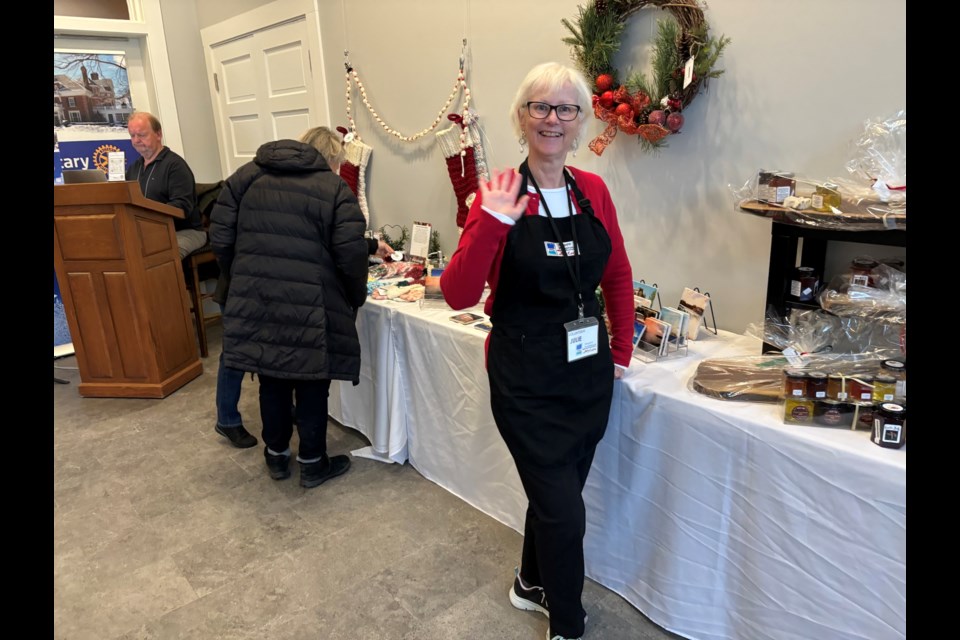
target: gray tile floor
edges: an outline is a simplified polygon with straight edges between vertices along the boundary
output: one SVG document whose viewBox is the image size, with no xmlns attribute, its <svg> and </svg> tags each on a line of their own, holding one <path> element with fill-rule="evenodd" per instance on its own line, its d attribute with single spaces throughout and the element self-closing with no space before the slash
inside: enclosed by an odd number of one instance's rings
<svg viewBox="0 0 960 640">
<path fill-rule="evenodd" d="M 520 549 L 521 536 L 419 475 L 413 468 L 355 458 L 348 474 L 311 490 L 299 488 L 296 470 L 289 480 L 275 482 L 266 475 L 261 447 L 236 450 L 214 432 L 214 399 L 220 332 L 211 326 L 211 356 L 204 360 L 204 374 L 164 400 L 80 398 L 75 357 L 55 360 L 54 375 L 71 383 L 54 387 L 54 638 L 67 640 L 226 639 L 418 640 L 489 639 L 541 640 L 547 625 L 541 614 L 513 610 L 506 597 Z M 585 637 L 591 640 L 666 640 L 680 637 L 658 628 L 618 595 L 588 580 L 583 598 L 590 620 Z M 328 439 L 330 453 L 346 452 L 368 444 L 358 432 L 331 423 Z M 246 379 L 240 407 L 249 430 L 260 437 L 256 383 Z"/>
</svg>

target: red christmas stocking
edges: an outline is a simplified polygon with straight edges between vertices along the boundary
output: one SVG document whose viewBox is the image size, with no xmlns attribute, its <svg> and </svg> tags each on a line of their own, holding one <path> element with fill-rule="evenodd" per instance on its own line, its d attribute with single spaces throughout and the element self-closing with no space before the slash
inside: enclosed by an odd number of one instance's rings
<svg viewBox="0 0 960 640">
<path fill-rule="evenodd" d="M 465 147 L 461 150 L 461 125 L 455 124 L 449 128 L 436 134 L 437 140 L 442 152 L 446 159 L 447 167 L 457 202 L 456 224 L 461 230 L 465 224 L 468 212 L 478 187 L 477 176 L 477 164 L 474 146 L 468 129 L 464 141 Z"/>
<path fill-rule="evenodd" d="M 341 165 L 339 175 L 348 185 L 357 197 L 363 214 L 369 226 L 369 213 L 366 196 L 365 174 L 372 148 L 357 139 L 351 134 L 347 134 L 344 138 L 344 159 Z M 343 134 L 347 131 L 343 128 L 338 126 L 338 130 Z"/>
</svg>

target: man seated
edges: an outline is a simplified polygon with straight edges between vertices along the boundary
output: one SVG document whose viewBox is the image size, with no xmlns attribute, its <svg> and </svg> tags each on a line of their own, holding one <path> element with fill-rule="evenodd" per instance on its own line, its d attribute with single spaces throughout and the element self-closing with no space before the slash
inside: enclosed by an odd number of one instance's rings
<svg viewBox="0 0 960 640">
<path fill-rule="evenodd" d="M 195 177 L 183 158 L 162 143 L 162 125 L 155 116 L 146 112 L 135 112 L 128 120 L 127 126 L 133 147 L 141 156 L 126 171 L 126 179 L 138 181 L 142 194 L 147 198 L 180 209 L 184 214 L 184 219 L 174 218 L 174 225 L 181 259 L 207 243 L 207 235 L 203 227 L 195 191 Z"/>
</svg>

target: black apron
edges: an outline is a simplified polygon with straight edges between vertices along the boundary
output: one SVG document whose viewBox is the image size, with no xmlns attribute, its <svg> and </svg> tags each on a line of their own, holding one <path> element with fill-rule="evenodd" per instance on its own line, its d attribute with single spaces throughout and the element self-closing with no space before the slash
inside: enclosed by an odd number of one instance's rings
<svg viewBox="0 0 960 640">
<path fill-rule="evenodd" d="M 570 176 L 566 176 L 583 213 L 553 220 L 562 237 L 557 238 L 550 219 L 537 215 L 523 215 L 507 235 L 491 317 L 493 327 L 487 352 L 492 412 L 501 435 L 514 459 L 544 467 L 572 464 L 599 442 L 605 432 L 613 393 L 614 370 L 608 336 L 595 294 L 611 252 L 611 239 Z M 544 242 L 573 241 L 572 221 L 575 226 L 580 252 L 580 284 L 585 316 L 598 318 L 598 354 L 568 363 L 565 324 L 578 318 L 578 303 L 574 283 L 563 256 L 548 256 Z M 527 173 L 523 164 L 524 183 L 521 193 L 526 193 Z"/>
</svg>

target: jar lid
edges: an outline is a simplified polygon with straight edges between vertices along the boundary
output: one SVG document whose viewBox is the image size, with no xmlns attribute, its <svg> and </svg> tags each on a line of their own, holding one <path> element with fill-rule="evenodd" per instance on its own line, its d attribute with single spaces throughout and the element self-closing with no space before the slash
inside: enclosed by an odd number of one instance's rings
<svg viewBox="0 0 960 640">
<path fill-rule="evenodd" d="M 870 258 L 855 258 L 851 263 L 853 267 L 857 268 L 861 268 L 872 269 L 877 267 L 879 263 L 877 261 Z"/>
<path fill-rule="evenodd" d="M 839 189 L 839 185 L 830 182 L 826 182 L 820 185 L 826 189 L 834 190 L 835 191 Z"/>
<path fill-rule="evenodd" d="M 880 404 L 880 409 L 886 413 L 896 415 L 900 415 L 905 413 L 905 407 L 896 403 L 889 402 Z"/>
<path fill-rule="evenodd" d="M 822 372 L 817 371 L 813 371 L 808 374 L 807 373 L 808 377 L 818 379 L 823 379 L 827 378 L 827 374 Z"/>
<path fill-rule="evenodd" d="M 881 366 L 886 369 L 897 371 L 904 371 L 906 367 L 905 362 L 897 360 L 891 359 L 883 362 Z"/>
<path fill-rule="evenodd" d="M 787 369 L 783 371 L 787 377 L 796 378 L 803 378 L 807 377 L 807 373 L 803 371 L 795 369 Z"/>
<path fill-rule="evenodd" d="M 796 271 L 799 272 L 807 273 L 811 273 L 811 274 L 815 272 L 815 269 L 812 267 L 802 266 L 798 266 L 800 267 L 796 267 Z"/>
<path fill-rule="evenodd" d="M 859 374 L 852 377 L 864 383 L 872 383 L 875 379 L 875 375 L 865 374 Z"/>
<path fill-rule="evenodd" d="M 896 378 L 894 376 L 883 374 L 879 374 L 875 376 L 875 382 L 884 383 L 892 383 L 896 382 Z"/>
</svg>

